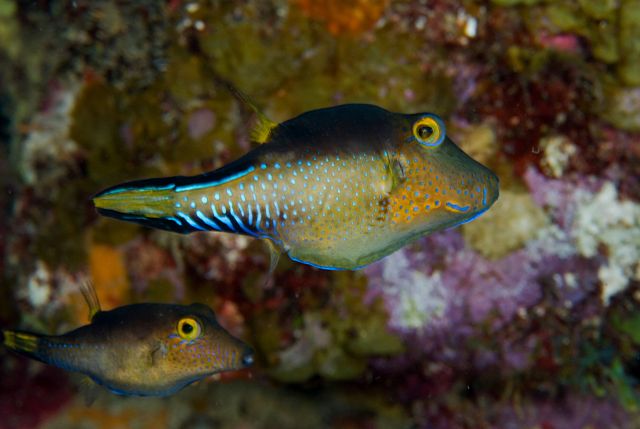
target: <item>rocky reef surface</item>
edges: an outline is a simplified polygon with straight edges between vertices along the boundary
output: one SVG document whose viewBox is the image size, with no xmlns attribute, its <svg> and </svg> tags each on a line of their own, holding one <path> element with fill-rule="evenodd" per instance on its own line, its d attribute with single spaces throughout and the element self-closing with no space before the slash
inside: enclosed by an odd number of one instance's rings
<svg viewBox="0 0 640 429">
<path fill-rule="evenodd" d="M 0 1 L 0 267 L 0 324 L 54 334 L 87 322 L 78 284 L 91 278 L 105 308 L 142 301 L 209 303 L 224 326 L 256 347 L 258 358 L 253 370 L 204 382 L 168 399 L 119 398 L 105 394 L 87 409 L 73 376 L 0 350 L 0 428 L 62 427 L 379 428 L 634 428 L 640 426 L 640 51 L 639 0 L 450 0 L 307 0 L 31 2 Z M 143 177 L 194 174 L 223 165 L 251 149 L 252 113 L 211 77 L 212 72 L 227 78 L 257 101 L 271 119 L 281 121 L 313 108 L 349 102 L 368 102 L 401 112 L 434 111 L 445 118 L 452 140 L 501 176 L 501 198 L 486 215 L 462 227 L 423 238 L 359 272 L 328 272 L 282 260 L 271 285 L 263 286 L 270 259 L 264 245 L 246 237 L 209 233 L 180 236 L 98 217 L 89 197 L 109 185 Z"/>
</svg>

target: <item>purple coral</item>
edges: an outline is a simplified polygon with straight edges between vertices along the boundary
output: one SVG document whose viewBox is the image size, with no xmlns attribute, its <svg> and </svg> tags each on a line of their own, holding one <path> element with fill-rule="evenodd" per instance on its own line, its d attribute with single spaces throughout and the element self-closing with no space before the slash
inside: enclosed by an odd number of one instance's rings
<svg viewBox="0 0 640 429">
<path fill-rule="evenodd" d="M 577 202 L 573 196 L 578 190 L 585 191 L 597 188 L 597 180 L 588 180 L 577 187 L 565 181 L 549 180 L 532 171 L 527 175 L 535 200 L 540 204 L 550 208 L 553 223 L 539 232 L 537 236 L 524 247 L 494 261 L 487 259 L 474 250 L 466 246 L 459 230 L 451 230 L 421 239 L 414 245 L 403 249 L 364 270 L 369 279 L 369 292 L 371 296 L 383 296 L 390 314 L 390 326 L 410 340 L 411 344 L 419 344 L 420 356 L 439 361 L 460 364 L 460 354 L 465 353 L 464 340 L 488 335 L 498 336 L 515 318 L 524 317 L 542 300 L 544 295 L 551 292 L 557 302 L 570 308 L 574 307 L 598 290 L 597 273 L 601 258 L 586 258 L 577 253 L 571 233 Z M 525 342 L 521 349 L 504 338 L 501 364 L 520 369 L 526 366 L 527 354 L 533 351 L 536 342 Z M 476 361 L 464 364 L 482 367 L 494 358 L 487 358 L 498 350 L 478 354 Z"/>
</svg>

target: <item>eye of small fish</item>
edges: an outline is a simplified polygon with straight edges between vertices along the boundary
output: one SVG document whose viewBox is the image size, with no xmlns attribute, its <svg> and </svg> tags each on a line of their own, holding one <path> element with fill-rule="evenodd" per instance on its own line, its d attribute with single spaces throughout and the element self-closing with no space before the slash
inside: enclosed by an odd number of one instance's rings
<svg viewBox="0 0 640 429">
<path fill-rule="evenodd" d="M 445 129 L 444 124 L 440 118 L 435 115 L 425 116 L 416 121 L 413 128 L 414 137 L 422 144 L 429 146 L 437 146 L 441 144 L 445 136 Z"/>
<path fill-rule="evenodd" d="M 199 337 L 201 333 L 201 327 L 198 321 L 189 317 L 187 317 L 180 320 L 177 327 L 178 333 L 180 337 L 186 340 L 191 340 L 195 339 Z"/>
</svg>

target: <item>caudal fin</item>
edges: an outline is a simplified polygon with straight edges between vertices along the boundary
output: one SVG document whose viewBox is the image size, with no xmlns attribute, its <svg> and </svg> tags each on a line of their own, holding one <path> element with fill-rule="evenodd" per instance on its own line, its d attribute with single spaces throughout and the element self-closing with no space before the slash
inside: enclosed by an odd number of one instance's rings
<svg viewBox="0 0 640 429">
<path fill-rule="evenodd" d="M 171 178 L 149 179 L 129 182 L 106 189 L 93 197 L 94 205 L 100 214 L 118 219 L 141 224 L 145 226 L 181 233 L 188 233 L 195 230 L 191 227 L 175 217 L 174 199 L 176 183 L 180 178 L 170 177 Z"/>
<path fill-rule="evenodd" d="M 24 332 L 8 330 L 2 330 L 3 338 L 3 344 L 9 349 L 29 356 L 36 357 L 35 355 L 38 350 L 38 336 L 36 335 Z"/>
</svg>

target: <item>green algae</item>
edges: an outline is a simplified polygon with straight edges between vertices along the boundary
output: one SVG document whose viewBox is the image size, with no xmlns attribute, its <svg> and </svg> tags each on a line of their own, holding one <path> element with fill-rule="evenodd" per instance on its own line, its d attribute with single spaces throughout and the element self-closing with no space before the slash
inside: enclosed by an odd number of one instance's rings
<svg viewBox="0 0 640 429">
<path fill-rule="evenodd" d="M 163 278 L 158 278 L 150 280 L 144 291 L 138 299 L 138 302 L 171 302 L 175 300 L 176 294 L 175 285 L 167 279 Z"/>
<path fill-rule="evenodd" d="M 91 194 L 83 180 L 68 181 L 66 186 L 62 187 L 55 190 L 55 198 L 50 202 L 49 215 L 44 220 L 39 218 L 39 228 L 47 232 L 34 236 L 34 253 L 54 267 L 63 266 L 73 270 L 79 270 L 87 264 L 87 256 L 85 244 L 85 218 L 81 214 L 86 212 L 87 204 L 87 196 Z"/>
<path fill-rule="evenodd" d="M 577 0 L 583 13 L 592 19 L 601 20 L 606 19 L 608 20 L 615 19 L 615 15 L 618 7 L 618 0 Z"/>
<path fill-rule="evenodd" d="M 612 322 L 617 331 L 627 336 L 632 341 L 635 346 L 640 346 L 640 315 L 635 314 L 631 314 L 626 317 L 619 315 L 613 318 Z"/>
<path fill-rule="evenodd" d="M 546 15 L 557 28 L 558 31 L 571 31 L 578 32 L 587 27 L 587 21 L 585 16 L 581 15 L 578 5 L 571 3 L 565 3 L 561 2 L 559 3 L 552 4 L 545 8 Z"/>
<path fill-rule="evenodd" d="M 524 246 L 534 238 L 550 224 L 549 220 L 543 209 L 536 205 L 529 193 L 506 188 L 501 190 L 500 198 L 496 203 L 497 210 L 490 211 L 475 222 L 464 225 L 462 229 L 463 236 L 470 247 L 489 259 L 497 260 Z M 499 241 L 495 240 L 495 230 L 503 231 L 504 237 Z"/>
<path fill-rule="evenodd" d="M 492 4 L 493 3 L 500 6 L 515 6 L 522 5 L 529 6 L 537 4 L 541 2 L 543 0 L 492 0 Z"/>
<path fill-rule="evenodd" d="M 14 58 L 18 55 L 19 49 L 19 44 L 15 43 L 13 39 L 19 31 L 18 23 L 15 18 L 16 9 L 17 9 L 15 2 L 6 0 L 0 0 L 0 47 L 3 47 L 7 56 Z"/>
<path fill-rule="evenodd" d="M 373 356 L 392 356 L 404 352 L 404 345 L 398 336 L 390 332 L 387 327 L 387 315 L 381 300 L 377 299 L 370 303 L 365 303 L 364 298 L 367 288 L 364 276 L 351 272 L 334 272 L 332 276 L 331 294 L 328 303 L 309 295 L 298 298 L 305 303 L 307 307 L 299 318 L 293 321 L 293 326 L 283 326 L 277 315 L 264 315 L 257 326 L 270 326 L 274 329 L 257 330 L 258 343 L 269 364 L 268 373 L 276 380 L 289 383 L 301 383 L 316 375 L 328 380 L 346 380 L 357 379 L 363 375 L 369 358 Z M 281 344 L 282 334 L 292 327 L 297 334 L 295 342 L 283 350 Z"/>
<path fill-rule="evenodd" d="M 386 325 L 386 321 L 382 318 L 377 318 L 372 320 L 366 320 L 358 324 L 355 330 L 356 334 L 347 345 L 348 351 L 357 356 L 377 355 L 382 356 L 396 355 L 402 352 L 404 348 L 403 344 L 399 337 L 389 332 Z"/>
<path fill-rule="evenodd" d="M 603 103 L 599 111 L 601 117 L 619 129 L 634 132 L 640 131 L 640 91 L 636 88 L 632 90 L 615 82 L 611 82 L 611 79 L 606 79 L 610 82 L 604 86 L 604 98 Z"/>
<path fill-rule="evenodd" d="M 122 123 L 119 108 L 122 98 L 120 93 L 107 85 L 99 82 L 85 85 L 77 98 L 72 113 L 73 121 L 69 132 L 71 139 L 88 151 L 87 157 L 89 178 L 95 183 L 102 184 L 108 183 L 109 177 L 126 177 L 129 172 L 125 160 L 130 151 L 120 137 L 119 130 Z"/>
<path fill-rule="evenodd" d="M 367 102 L 381 105 L 392 110 L 403 111 L 418 109 L 436 111 L 446 116 L 455 106 L 451 79 L 443 72 L 431 67 L 427 77 L 418 64 L 424 61 L 425 48 L 420 36 L 410 32 L 404 35 L 402 44 L 397 44 L 397 33 L 389 26 L 376 30 L 372 40 L 347 37 L 331 37 L 320 24 L 304 19 L 292 9 L 274 22 L 271 31 L 265 33 L 259 24 L 260 14 L 248 4 L 233 14 L 216 11 L 203 20 L 212 24 L 198 36 L 199 45 L 212 68 L 220 75 L 233 81 L 240 89 L 265 106 L 265 110 L 278 122 L 308 110 L 344 102 Z M 256 73 L 255 70 L 268 70 L 268 73 Z M 440 53 L 428 51 L 432 57 Z"/>
<path fill-rule="evenodd" d="M 614 64 L 620 61 L 621 56 L 616 23 L 615 8 L 608 8 L 603 2 L 601 9 L 595 10 L 591 3 L 583 2 L 579 5 L 574 3 L 553 3 L 548 6 L 545 11 L 550 21 L 555 25 L 558 32 L 573 32 L 580 35 L 589 40 L 593 54 L 599 60 L 608 64 Z M 594 15 L 601 16 L 595 19 Z"/>
<path fill-rule="evenodd" d="M 603 63 L 615 65 L 620 83 L 631 86 L 640 85 L 640 0 L 627 0 L 619 2 L 615 0 L 548 1 L 524 0 L 494 0 L 493 3 L 500 6 L 525 6 L 530 11 L 528 21 L 535 33 L 539 30 L 548 31 L 554 34 L 567 33 L 574 33 L 588 41 L 595 58 Z"/>
<path fill-rule="evenodd" d="M 316 356 L 317 364 L 317 370 L 318 374 L 329 380 L 347 380 L 354 379 L 362 375 L 366 369 L 367 361 L 363 359 L 359 359 L 351 355 L 340 349 L 331 347 L 322 351 Z"/>
<path fill-rule="evenodd" d="M 266 32 L 260 26 L 260 14 L 253 5 L 248 5 L 234 13 L 227 8 L 222 10 L 212 10 L 205 22 L 212 22 L 207 32 L 200 35 L 199 42 L 203 53 L 212 63 L 217 73 L 226 78 L 230 79 L 244 91 L 257 99 L 266 99 L 289 81 L 294 81 L 293 77 L 313 73 L 315 66 L 323 67 L 324 61 L 317 62 L 317 58 L 325 58 L 330 51 L 326 46 L 330 36 L 318 31 L 307 21 L 292 19 L 290 13 L 283 19 L 278 19 L 274 24 L 272 31 Z M 310 46 L 318 46 L 318 50 L 311 55 L 307 51 Z M 283 34 L 295 34 L 297 37 L 282 37 Z M 260 73 L 256 70 L 268 70 L 268 73 Z"/>
<path fill-rule="evenodd" d="M 627 85 L 640 85 L 640 0 L 622 0 L 619 16 L 619 24 L 620 28 L 618 38 L 621 54 L 620 62 L 618 65 L 618 74 L 622 82 Z"/>
</svg>

